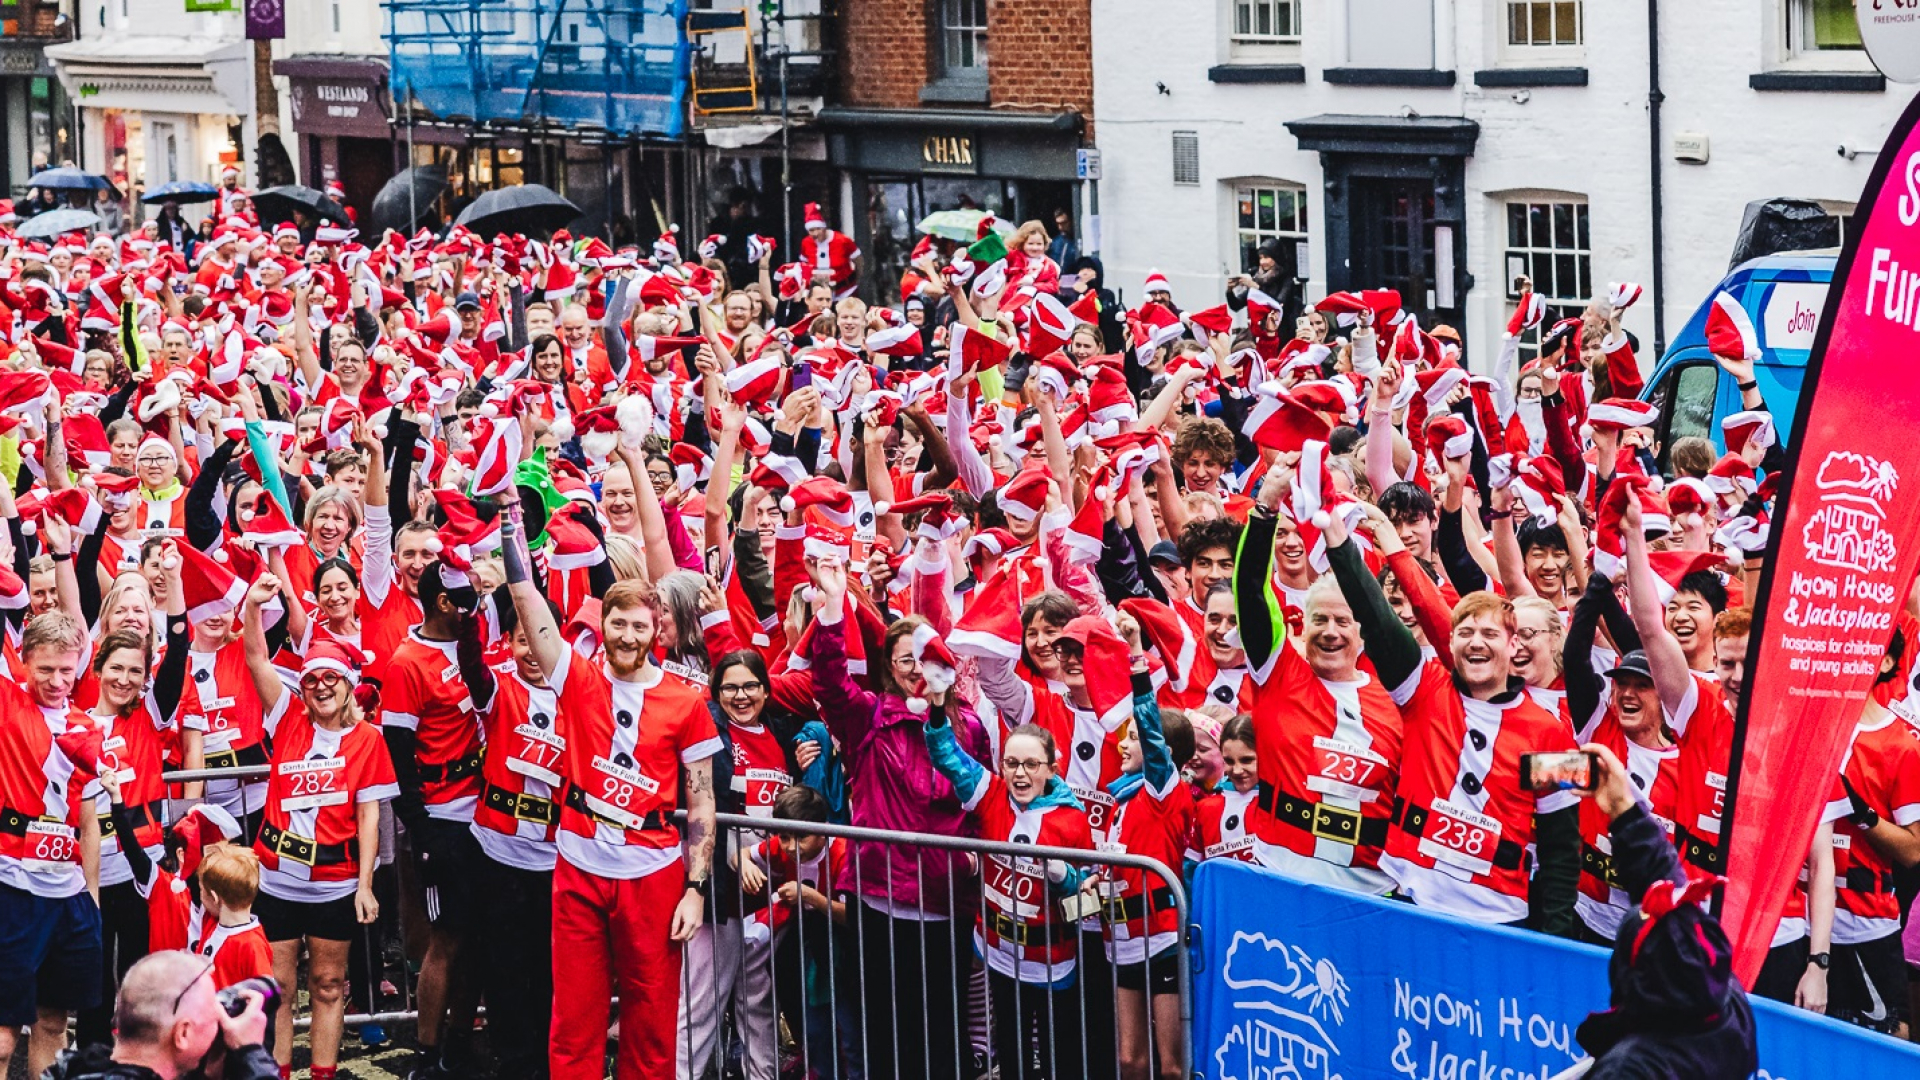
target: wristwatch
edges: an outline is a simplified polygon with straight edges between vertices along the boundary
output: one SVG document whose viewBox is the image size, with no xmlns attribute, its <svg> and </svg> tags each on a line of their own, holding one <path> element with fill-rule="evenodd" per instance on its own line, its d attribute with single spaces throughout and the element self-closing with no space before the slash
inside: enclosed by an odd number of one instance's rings
<svg viewBox="0 0 1920 1080">
<path fill-rule="evenodd" d="M 690 891 L 696 892 L 705 897 L 710 895 L 712 880 L 710 876 L 697 881 L 689 880 L 685 887 Z"/>
<path fill-rule="evenodd" d="M 1831 964 L 1831 956 L 1830 952 L 1810 953 L 1808 960 L 1809 964 L 1818 968 L 1824 971 L 1829 969 Z"/>
</svg>

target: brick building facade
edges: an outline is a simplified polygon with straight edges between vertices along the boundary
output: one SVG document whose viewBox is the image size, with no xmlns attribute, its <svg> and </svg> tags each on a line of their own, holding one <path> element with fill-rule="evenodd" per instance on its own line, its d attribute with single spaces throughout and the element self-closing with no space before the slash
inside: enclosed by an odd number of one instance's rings
<svg viewBox="0 0 1920 1080">
<path fill-rule="evenodd" d="M 1052 233 L 1056 211 L 1065 210 L 1079 229 L 1092 208 L 1092 189 L 1077 176 L 1078 151 L 1093 146 L 1091 0 L 1045 3 L 1028 0 L 843 0 L 831 12 L 837 54 L 835 88 L 816 118 L 826 137 L 827 161 L 839 175 L 838 226 L 856 237 L 866 254 L 875 296 L 885 294 L 918 237 L 913 225 L 930 212 L 961 207 L 988 208 L 1007 221 L 1044 220 Z"/>
</svg>

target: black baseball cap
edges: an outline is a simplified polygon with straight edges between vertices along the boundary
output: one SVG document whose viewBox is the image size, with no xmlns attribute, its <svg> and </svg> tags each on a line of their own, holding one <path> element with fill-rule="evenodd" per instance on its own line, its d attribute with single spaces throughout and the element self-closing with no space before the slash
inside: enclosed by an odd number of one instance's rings
<svg viewBox="0 0 1920 1080">
<path fill-rule="evenodd" d="M 1607 677 L 1616 679 L 1624 675 L 1637 676 L 1652 681 L 1653 675 L 1648 658 L 1644 651 L 1635 649 L 1621 657 L 1617 665 L 1606 673 Z"/>
<path fill-rule="evenodd" d="M 464 291 L 458 295 L 455 304 L 456 310 L 479 310 L 482 306 L 479 298 L 474 291 Z"/>
<path fill-rule="evenodd" d="M 1150 549 L 1147 556 L 1149 563 L 1169 563 L 1176 566 L 1183 565 L 1177 545 L 1173 542 L 1168 540 L 1160 540 Z"/>
</svg>

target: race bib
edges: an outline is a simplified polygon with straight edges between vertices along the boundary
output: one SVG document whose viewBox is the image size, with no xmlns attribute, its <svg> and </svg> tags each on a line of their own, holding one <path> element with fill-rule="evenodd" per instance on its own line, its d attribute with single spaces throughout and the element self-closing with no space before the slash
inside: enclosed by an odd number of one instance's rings
<svg viewBox="0 0 1920 1080">
<path fill-rule="evenodd" d="M 529 723 L 521 723 L 514 728 L 513 741 L 518 748 L 507 758 L 506 767 L 513 773 L 556 786 L 563 782 L 559 770 L 565 749 L 565 741 L 549 729 Z"/>
<path fill-rule="evenodd" d="M 1493 870 L 1493 858 L 1501 838 L 1502 826 L 1496 819 L 1447 800 L 1434 800 L 1417 848 L 1420 853 L 1437 861 L 1480 876 Z"/>
<path fill-rule="evenodd" d="M 204 707 L 210 710 L 225 710 L 233 707 L 236 701 L 235 696 L 229 695 L 211 699 L 203 702 Z"/>
<path fill-rule="evenodd" d="M 590 790 L 584 793 L 585 802 L 594 812 L 628 829 L 637 828 L 644 822 L 644 815 L 635 813 L 633 807 L 643 796 L 654 796 L 660 788 L 659 783 L 635 768 L 623 765 L 611 759 L 596 755 L 592 762 L 598 792 Z"/>
<path fill-rule="evenodd" d="M 986 899 L 996 910 L 1023 919 L 1037 914 L 1047 895 L 1044 878 L 1044 863 L 1037 860 L 991 855 L 987 861 L 983 884 Z"/>
<path fill-rule="evenodd" d="M 1103 790 L 1074 787 L 1073 792 L 1085 807 L 1089 825 L 1096 839 L 1104 835 L 1111 826 L 1116 801 L 1113 796 Z"/>
<path fill-rule="evenodd" d="M 28 871 L 57 872 L 73 869 L 78 860 L 77 832 L 71 827 L 59 822 L 31 821 L 27 825 L 22 863 Z"/>
<path fill-rule="evenodd" d="M 1721 773 L 1709 771 L 1706 775 L 1705 782 L 1714 792 L 1712 813 L 1697 815 L 1695 827 L 1696 831 L 1716 836 L 1720 834 L 1727 783 L 1727 777 Z"/>
<path fill-rule="evenodd" d="M 734 772 L 731 786 L 734 791 L 744 797 L 747 815 L 769 817 L 772 813 L 772 804 L 779 794 L 792 784 L 792 778 L 784 770 L 774 769 L 749 768 Z"/>
<path fill-rule="evenodd" d="M 441 678 L 443 682 L 458 682 L 461 678 L 461 671 L 460 666 L 457 662 L 447 666 L 441 673 Z"/>
<path fill-rule="evenodd" d="M 346 759 L 341 757 L 281 762 L 276 771 L 288 781 L 281 803 L 282 808 L 290 813 L 330 806 L 347 804 L 351 795 L 345 788 Z"/>
<path fill-rule="evenodd" d="M 1254 840 L 1250 837 L 1243 837 L 1232 840 L 1226 840 L 1207 846 L 1203 854 L 1205 859 L 1231 858 L 1242 861 L 1253 861 Z"/>
<path fill-rule="evenodd" d="M 207 754 L 229 751 L 238 739 L 239 734 L 238 729 L 227 727 L 224 718 L 216 716 L 206 718 L 208 726 L 203 737 L 203 749 Z"/>
<path fill-rule="evenodd" d="M 1378 788 L 1387 771 L 1388 764 L 1382 756 L 1365 747 L 1326 737 L 1314 737 L 1313 749 L 1319 774 L 1307 777 L 1305 783 L 1308 790 L 1324 795 L 1366 803 L 1379 798 Z"/>
</svg>

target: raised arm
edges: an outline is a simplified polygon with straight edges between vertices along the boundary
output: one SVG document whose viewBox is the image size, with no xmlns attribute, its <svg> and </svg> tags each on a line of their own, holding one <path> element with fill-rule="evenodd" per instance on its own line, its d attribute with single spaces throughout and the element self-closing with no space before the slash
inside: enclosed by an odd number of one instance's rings
<svg viewBox="0 0 1920 1080">
<path fill-rule="evenodd" d="M 286 690 L 272 663 L 262 619 L 262 608 L 280 589 L 279 583 L 271 573 L 263 575 L 252 584 L 243 601 L 242 616 L 244 653 L 248 672 L 259 698 L 263 714 L 273 714 Z"/>
<path fill-rule="evenodd" d="M 1404 372 L 1397 362 L 1390 362 L 1382 367 L 1374 383 L 1368 414 L 1368 427 L 1366 443 L 1366 466 L 1369 483 L 1377 494 L 1383 492 L 1400 479 L 1394 464 L 1393 402 L 1401 386 Z"/>
<path fill-rule="evenodd" d="M 303 281 L 293 287 L 293 338 L 297 362 L 305 381 L 309 398 L 318 394 L 324 374 L 314 343 L 310 320 L 309 284 Z"/>
<path fill-rule="evenodd" d="M 1638 495 L 1630 490 L 1622 517 L 1621 529 L 1625 535 L 1630 611 L 1648 659 L 1663 706 L 1670 715 L 1677 714 L 1696 687 L 1684 650 L 1665 625 L 1665 614 L 1649 559 Z"/>
<path fill-rule="evenodd" d="M 1290 470 L 1275 463 L 1263 478 L 1255 506 L 1250 512 L 1235 555 L 1233 581 L 1238 627 L 1249 669 L 1261 673 L 1268 671 L 1270 661 L 1286 643 L 1287 630 L 1283 606 L 1273 587 L 1271 571 L 1279 505 L 1286 491 Z"/>
<path fill-rule="evenodd" d="M 523 512 L 517 499 L 504 500 L 501 511 L 501 550 L 508 589 L 535 662 L 545 676 L 551 680 L 562 670 L 567 645 L 555 623 L 545 597 L 533 584 L 530 570 L 531 561 L 523 531 Z M 645 486 L 644 473 L 635 487 Z"/>
<path fill-rule="evenodd" d="M 1403 686 L 1420 671 L 1422 655 L 1418 642 L 1394 613 L 1378 582 L 1369 571 L 1356 545 L 1352 544 L 1341 517 L 1337 514 L 1330 517 L 1328 527 L 1323 531 L 1327 544 L 1327 554 L 1332 571 L 1360 626 L 1366 654 L 1373 662 L 1383 685 L 1391 691 Z M 1446 641 L 1434 642 L 1437 651 L 1446 649 Z"/>
</svg>

